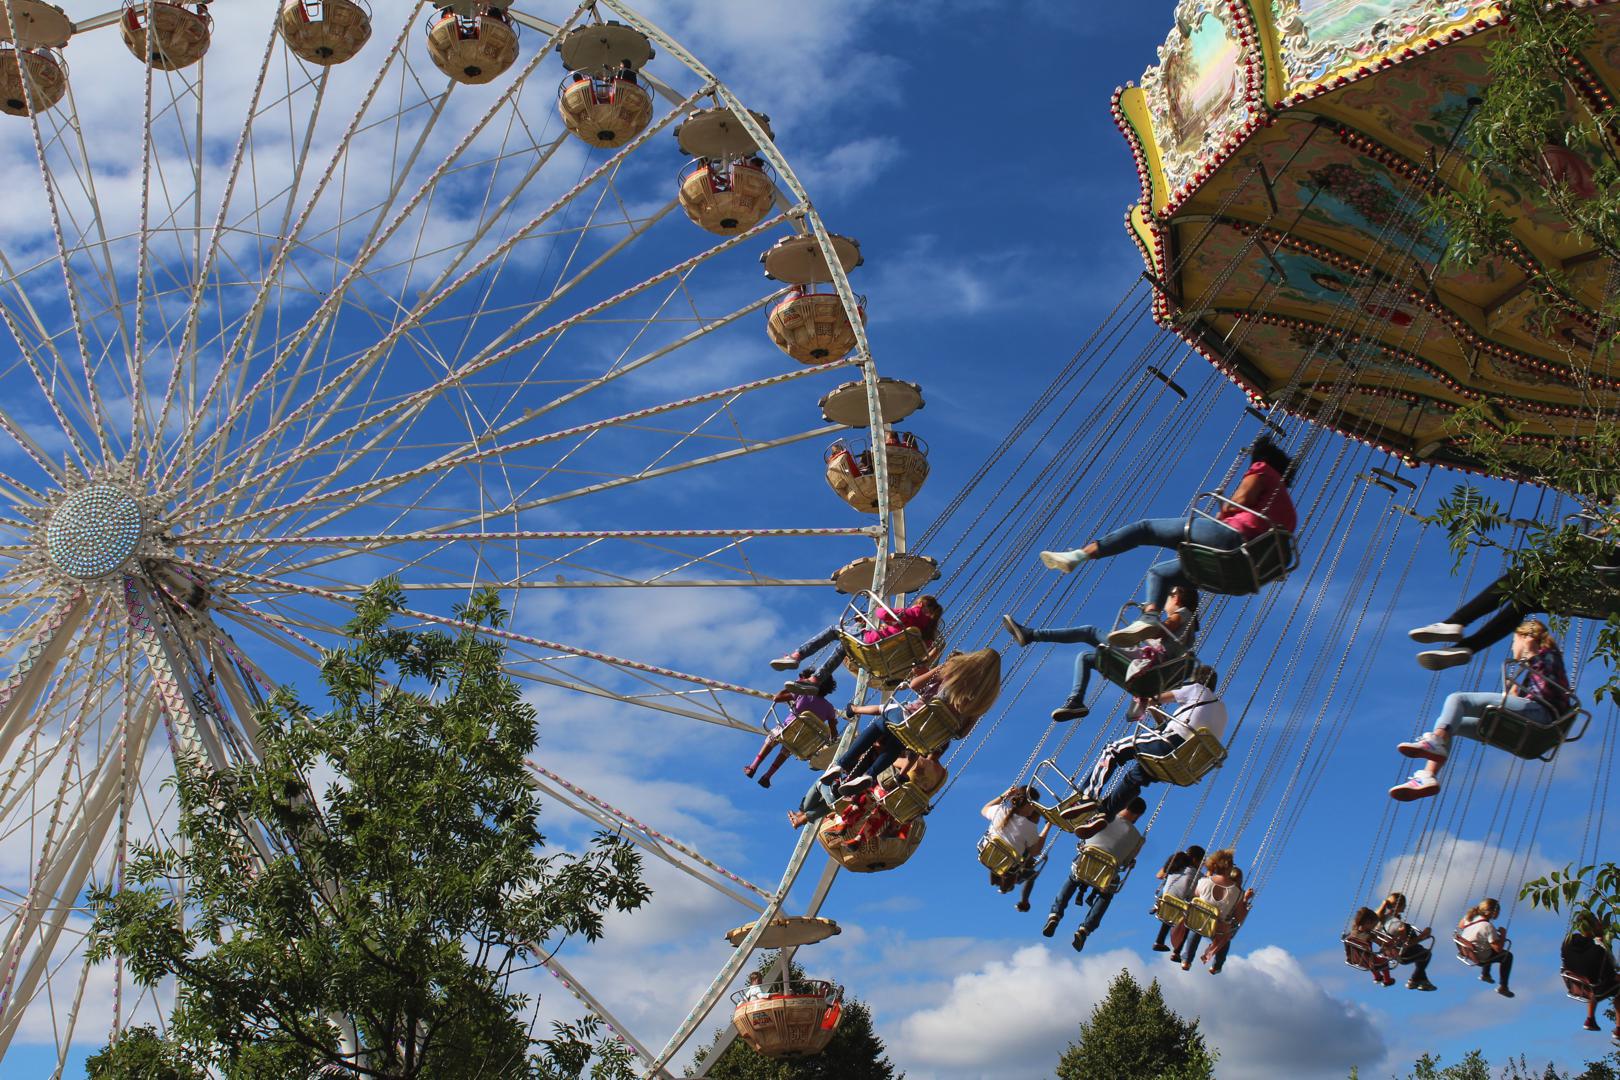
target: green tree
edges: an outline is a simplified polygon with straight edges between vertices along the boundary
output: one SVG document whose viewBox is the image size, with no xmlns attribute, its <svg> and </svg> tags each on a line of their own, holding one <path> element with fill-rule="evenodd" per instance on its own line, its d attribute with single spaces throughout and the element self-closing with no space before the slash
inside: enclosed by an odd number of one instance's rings
<svg viewBox="0 0 1620 1080">
<path fill-rule="evenodd" d="M 1573 1075 L 1563 1074 L 1550 1062 L 1540 1071 L 1533 1070 L 1525 1057 L 1511 1059 L 1498 1071 L 1494 1071 L 1478 1049 L 1469 1052 L 1459 1063 L 1442 1067 L 1440 1057 L 1426 1053 L 1417 1061 L 1405 1080 L 1616 1080 L 1615 1064 L 1620 1062 L 1620 1055 L 1612 1054 L 1598 1061 L 1588 1063 L 1583 1072 Z M 1352 1069 L 1349 1080 L 1357 1080 L 1358 1070 Z"/>
<path fill-rule="evenodd" d="M 1213 1080 L 1216 1053 L 1207 1047 L 1196 1019 L 1187 1022 L 1166 1005 L 1156 979 L 1145 990 L 1123 969 L 1110 985 L 1106 995 L 1080 1027 L 1079 1038 L 1065 1050 L 1057 1065 L 1058 1080 Z"/>
<path fill-rule="evenodd" d="M 502 668 L 503 647 L 485 634 L 412 631 L 393 626 L 403 600 L 397 583 L 384 580 L 362 594 L 343 647 L 326 654 L 319 669 L 330 711 L 315 716 L 284 688 L 257 711 L 261 757 L 222 768 L 182 758 L 172 781 L 180 812 L 172 839 L 132 847 L 123 891 L 96 890 L 90 956 L 101 961 L 117 954 L 142 986 L 174 978 L 177 998 L 166 1036 L 133 1028 L 96 1058 L 100 1078 L 192 1077 L 199 1070 L 245 1080 L 289 1080 L 332 1070 L 345 1077 L 431 1078 L 612 1076 L 624 1072 L 626 1051 L 591 1022 L 555 1027 L 548 1040 L 532 1034 L 533 1002 L 511 987 L 512 977 L 569 935 L 599 938 L 607 910 L 634 910 L 649 897 L 633 850 L 602 835 L 584 855 L 542 854 L 538 801 L 523 764 L 536 739 L 535 714 Z M 493 594 L 481 594 L 457 612 L 469 624 L 496 628 L 506 618 Z M 317 793 L 311 776 L 330 778 Z"/>
<path fill-rule="evenodd" d="M 860 1000 L 846 997 L 843 1003 L 841 1019 L 829 1045 L 821 1054 L 806 1058 L 773 1061 L 757 1053 L 739 1040 L 733 1040 L 706 1074 L 713 1080 L 904 1080 L 886 1057 L 886 1046 L 874 1030 L 868 1006 Z M 723 1028 L 708 1045 L 696 1052 L 693 1067 L 687 1070 L 688 1077 L 712 1054 L 715 1046 L 726 1033 Z M 776 959 L 776 953 L 764 953 L 756 969 L 767 976 Z M 795 962 L 790 964 L 790 980 L 799 981 L 806 979 L 804 970 Z"/>
<path fill-rule="evenodd" d="M 1513 208 L 1522 196 L 1531 197 L 1560 216 L 1601 262 L 1620 267 L 1620 127 L 1611 109 L 1595 109 L 1582 88 L 1588 80 L 1579 57 L 1599 43 L 1593 11 L 1532 0 L 1507 0 L 1507 26 L 1495 34 L 1487 51 L 1487 76 L 1459 145 L 1457 169 L 1430 200 L 1431 215 L 1447 230 L 1447 263 L 1472 267 L 1500 257 L 1515 260 Z M 1616 607 L 1620 578 L 1592 570 L 1615 564 L 1608 545 L 1620 538 L 1620 431 L 1604 390 L 1581 417 L 1582 442 L 1524 440 L 1525 424 L 1504 421 L 1487 402 L 1457 413 L 1450 429 L 1492 472 L 1520 476 L 1570 495 L 1585 521 L 1539 523 L 1513 544 L 1507 577 L 1510 591 L 1553 613 Z M 1570 352 L 1574 380 L 1613 366 L 1620 327 L 1620 291 L 1610 287 L 1594 311 L 1563 270 L 1537 267 L 1529 287 L 1549 336 L 1560 319 L 1596 320 L 1595 348 Z M 1605 864 L 1564 870 L 1527 884 L 1521 894 L 1539 907 L 1576 907 L 1592 911 L 1610 930 L 1620 928 L 1620 866 Z M 1496 535 L 1509 522 L 1500 505 L 1473 486 L 1461 485 L 1445 499 L 1433 519 L 1445 527 L 1458 560 L 1473 549 L 1502 546 Z M 1620 614 L 1611 614 L 1599 629 L 1593 651 L 1608 671 L 1594 698 L 1620 698 Z M 1572 151 L 1592 165 L 1591 191 L 1575 192 L 1565 167 Z M 1504 200 L 1502 191 L 1522 193 Z"/>
</svg>

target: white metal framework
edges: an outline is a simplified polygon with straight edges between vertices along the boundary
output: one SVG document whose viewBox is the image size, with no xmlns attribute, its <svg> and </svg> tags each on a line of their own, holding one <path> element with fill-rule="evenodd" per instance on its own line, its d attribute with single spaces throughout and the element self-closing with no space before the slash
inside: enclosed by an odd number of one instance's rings
<svg viewBox="0 0 1620 1080">
<path fill-rule="evenodd" d="M 277 31 L 281 4 L 217 4 L 208 54 L 176 71 L 141 63 L 112 32 L 122 14 L 83 12 L 59 54 L 69 75 L 62 101 L 0 118 L 6 189 L 0 219 L 0 646 L 10 673 L 0 693 L 0 1053 L 45 1045 L 60 1063 L 136 1018 L 160 1022 L 163 1005 L 117 970 L 83 963 L 86 889 L 118 878 L 129 839 L 159 835 L 173 816 L 162 780 L 177 747 L 223 762 L 254 753 L 253 705 L 270 684 L 304 680 L 364 583 L 396 573 L 422 623 L 453 626 L 452 605 L 477 585 L 497 584 L 515 615 L 503 636 L 515 675 L 544 692 L 661 715 L 701 739 L 724 727 L 754 733 L 765 693 L 648 651 L 626 656 L 558 613 L 620 595 L 678 598 L 738 588 L 825 587 L 830 568 L 877 550 L 879 583 L 893 533 L 883 476 L 876 522 L 815 489 L 821 440 L 816 395 L 862 363 L 871 418 L 879 418 L 876 380 L 850 285 L 794 172 L 734 95 L 675 41 L 616 0 L 569 9 L 508 11 L 524 34 L 513 70 L 487 85 L 458 85 L 431 64 L 422 40 L 434 6 L 379 5 L 370 40 L 353 60 L 324 67 L 298 59 Z M 594 149 L 566 132 L 556 110 L 559 33 L 606 18 L 640 29 L 659 54 L 647 70 L 660 99 L 650 126 L 619 149 Z M 692 109 L 730 107 L 754 133 L 779 186 L 776 213 L 735 237 L 705 234 L 676 210 L 672 130 Z M 849 362 L 799 367 L 766 341 L 763 312 L 783 290 L 758 275 L 757 255 L 788 230 L 818 237 L 859 340 Z M 611 829 L 736 906 L 740 921 L 775 915 L 811 846 L 806 829 L 778 882 L 756 883 L 550 769 L 539 753 L 533 774 L 550 808 Z M 747 958 L 738 949 L 672 1035 L 646 1043 L 612 1019 L 615 1002 L 553 971 L 624 1035 L 648 1075 L 664 1075 Z M 39 0 L 0 0 L 8 25 L 28 25 Z M 130 8 L 149 22 L 159 3 Z"/>
</svg>

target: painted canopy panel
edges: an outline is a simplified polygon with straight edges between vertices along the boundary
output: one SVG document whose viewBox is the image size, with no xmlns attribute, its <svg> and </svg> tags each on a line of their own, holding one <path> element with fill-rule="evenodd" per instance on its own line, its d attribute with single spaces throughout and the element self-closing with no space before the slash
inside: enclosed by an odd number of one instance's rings
<svg viewBox="0 0 1620 1080">
<path fill-rule="evenodd" d="M 1514 219 L 1512 247 L 1469 268 L 1445 263 L 1448 235 L 1430 209 L 1434 193 L 1468 180 L 1468 121 L 1486 76 L 1486 48 L 1502 32 L 1497 4 L 1470 0 L 1183 0 L 1158 64 L 1115 100 L 1116 116 L 1131 139 L 1143 181 L 1143 201 L 1127 224 L 1163 289 L 1156 313 L 1255 396 L 1409 455 L 1460 466 L 1474 466 L 1446 418 L 1465 406 L 1484 407 L 1488 422 L 1521 424 L 1529 439 L 1574 437 L 1576 414 L 1594 404 L 1620 408 L 1620 379 L 1600 353 L 1597 309 L 1620 278 L 1538 193 L 1498 183 L 1494 199 Z M 1620 84 L 1620 2 L 1594 6 L 1599 43 L 1583 58 L 1591 79 L 1570 93 L 1569 108 L 1612 101 L 1609 88 Z M 1577 194 L 1592 187 L 1597 145 L 1548 146 L 1545 161 Z M 1575 302 L 1576 311 L 1548 302 L 1555 290 Z"/>
</svg>

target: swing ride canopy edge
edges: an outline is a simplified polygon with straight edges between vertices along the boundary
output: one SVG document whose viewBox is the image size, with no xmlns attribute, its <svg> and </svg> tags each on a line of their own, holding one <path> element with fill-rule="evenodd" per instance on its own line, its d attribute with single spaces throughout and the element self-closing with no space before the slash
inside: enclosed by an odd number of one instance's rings
<svg viewBox="0 0 1620 1080">
<path fill-rule="evenodd" d="M 1135 158 L 1142 194 L 1125 218 L 1155 289 L 1154 313 L 1255 401 L 1313 419 L 1406 459 L 1478 470 L 1450 419 L 1465 406 L 1483 407 L 1496 426 L 1520 425 L 1515 441 L 1544 443 L 1577 437 L 1575 425 L 1596 401 L 1610 404 L 1620 383 L 1593 361 L 1610 266 L 1549 207 L 1525 192 L 1496 189 L 1497 197 L 1516 219 L 1512 248 L 1473 267 L 1435 269 L 1447 246 L 1444 229 L 1426 218 L 1428 195 L 1469 178 L 1462 148 L 1490 42 L 1502 34 L 1502 4 L 1471 0 L 1438 6 L 1416 0 L 1182 0 L 1157 64 L 1113 96 L 1112 113 Z M 1581 60 L 1585 106 L 1608 108 L 1620 70 L 1620 25 L 1611 2 L 1595 0 L 1596 44 Z M 1590 184 L 1595 146 L 1547 148 L 1551 165 L 1577 194 Z M 1548 301 L 1562 286 L 1582 311 L 1550 311 Z"/>
</svg>

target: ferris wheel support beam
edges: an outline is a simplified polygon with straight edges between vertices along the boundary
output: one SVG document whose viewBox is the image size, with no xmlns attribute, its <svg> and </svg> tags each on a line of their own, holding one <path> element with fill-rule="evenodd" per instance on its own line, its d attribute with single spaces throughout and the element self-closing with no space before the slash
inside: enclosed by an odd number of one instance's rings
<svg viewBox="0 0 1620 1080">
<path fill-rule="evenodd" d="M 37 895 L 50 898 L 41 902 L 29 901 L 8 934 L 6 988 L 0 995 L 0 1058 L 9 1047 L 66 924 L 90 875 L 95 859 L 113 826 L 117 809 L 126 790 L 125 769 L 137 770 L 160 710 L 151 702 L 133 711 L 136 719 L 133 735 L 122 724 L 116 736 L 132 764 L 127 766 L 119 752 L 104 753 L 93 789 L 80 800 L 70 828 L 36 879 Z M 31 950 L 27 947 L 37 933 L 40 939 Z"/>
<path fill-rule="evenodd" d="M 655 1059 L 651 1051 L 631 1033 L 627 1027 L 615 1018 L 597 998 L 589 992 L 554 955 L 541 960 L 542 964 L 564 987 L 577 1000 L 598 1017 L 609 1030 L 639 1056 L 643 1062 L 652 1065 Z M 670 1072 L 658 1067 L 655 1073 L 647 1074 L 662 1080 L 672 1080 Z"/>
<path fill-rule="evenodd" d="M 770 895 L 752 883 L 702 856 L 686 845 L 676 841 L 530 760 L 531 784 L 570 809 L 588 818 L 740 905 L 757 913 L 764 910 L 764 900 L 747 896 L 714 879 L 711 874 L 735 882 L 767 901 Z M 693 866 L 695 861 L 703 870 Z"/>
</svg>

